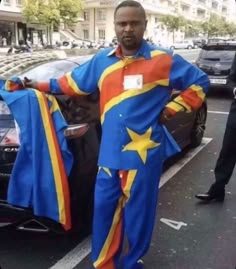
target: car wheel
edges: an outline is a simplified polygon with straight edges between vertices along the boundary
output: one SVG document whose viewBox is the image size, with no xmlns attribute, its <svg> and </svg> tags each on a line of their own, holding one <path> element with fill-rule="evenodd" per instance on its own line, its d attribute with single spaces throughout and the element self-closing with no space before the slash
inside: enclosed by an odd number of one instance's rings
<svg viewBox="0 0 236 269">
<path fill-rule="evenodd" d="M 207 115 L 207 111 L 205 106 L 202 106 L 197 112 L 195 120 L 191 134 L 191 139 L 190 146 L 194 148 L 200 145 L 204 134 L 206 121 Z"/>
<path fill-rule="evenodd" d="M 190 45 L 186 48 L 188 49 L 192 49 L 192 46 Z"/>
<path fill-rule="evenodd" d="M 173 50 L 176 48 L 173 46 L 171 46 L 170 49 Z"/>
</svg>

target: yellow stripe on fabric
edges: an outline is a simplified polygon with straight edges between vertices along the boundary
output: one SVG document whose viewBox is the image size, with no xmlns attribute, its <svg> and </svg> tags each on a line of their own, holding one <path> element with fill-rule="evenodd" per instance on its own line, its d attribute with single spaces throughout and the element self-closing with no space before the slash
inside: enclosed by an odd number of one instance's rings
<svg viewBox="0 0 236 269">
<path fill-rule="evenodd" d="M 169 79 L 162 79 L 164 80 L 159 80 L 149 83 L 145 84 L 141 90 L 136 90 L 138 89 L 132 90 L 132 89 L 124 91 L 120 95 L 113 98 L 105 105 L 104 110 L 101 116 L 101 123 L 103 123 L 105 114 L 109 109 L 120 102 L 120 100 L 122 100 L 142 94 L 151 90 L 158 85 L 164 86 L 168 86 L 169 84 Z"/>
<path fill-rule="evenodd" d="M 141 58 L 132 58 L 122 59 L 114 64 L 110 66 L 106 69 L 105 70 L 100 77 L 99 81 L 98 82 L 98 88 L 101 89 L 101 86 L 103 82 L 105 77 L 111 73 L 125 66 L 125 65 L 132 64 L 130 63 L 141 61 L 146 59 L 143 57 L 139 57 Z M 151 57 L 154 57 L 162 54 L 166 54 L 166 52 L 157 50 L 153 51 L 151 51 Z"/>
<path fill-rule="evenodd" d="M 67 73 L 66 72 L 66 76 L 65 74 L 68 83 L 71 89 L 73 89 L 73 90 L 76 94 L 83 95 L 87 95 L 89 94 L 79 89 L 79 87 L 78 87 L 76 82 L 75 82 L 71 76 L 71 72 Z"/>
<path fill-rule="evenodd" d="M 106 257 L 107 253 L 108 252 L 114 236 L 115 230 L 120 219 L 120 216 L 123 205 L 123 197 L 121 197 L 118 202 L 117 208 L 116 208 L 113 219 L 112 224 L 107 237 L 105 241 L 102 249 L 98 258 L 94 263 L 94 266 L 97 267 L 103 262 Z"/>
<path fill-rule="evenodd" d="M 111 73 L 123 67 L 124 66 L 124 62 L 121 60 L 115 63 L 116 64 L 111 65 L 107 68 L 104 71 L 100 77 L 99 81 L 98 82 L 98 88 L 101 89 L 101 86 L 105 77 Z"/>
<path fill-rule="evenodd" d="M 61 112 L 59 107 L 58 103 L 53 95 L 49 94 L 46 94 L 47 98 L 47 99 L 51 101 L 50 112 L 51 113 L 52 113 L 56 111 Z"/>
<path fill-rule="evenodd" d="M 168 53 L 167 52 L 159 50 L 153 50 L 155 51 L 151 51 L 151 57 L 154 57 L 160 55 Z"/>
<path fill-rule="evenodd" d="M 189 87 L 189 88 L 195 92 L 198 96 L 200 98 L 203 100 L 204 100 L 206 95 L 203 90 L 203 89 L 200 85 L 196 85 L 194 84 Z"/>
<path fill-rule="evenodd" d="M 183 111 L 183 107 L 189 112 L 193 111 L 192 110 L 191 106 L 188 105 L 180 95 L 178 96 L 173 100 L 175 101 L 181 105 L 183 106 L 182 109 Z"/>
<path fill-rule="evenodd" d="M 126 202 L 129 199 L 130 195 L 130 191 L 135 177 L 137 173 L 137 170 L 129 170 L 128 173 L 126 184 L 124 188 L 123 189 L 124 192 L 127 199 Z"/>
<path fill-rule="evenodd" d="M 165 106 L 177 112 L 184 110 L 182 109 L 184 108 L 180 105 L 174 102 L 171 102 L 169 103 Z"/>
<path fill-rule="evenodd" d="M 11 89 L 10 84 L 11 86 L 11 84 L 10 80 L 6 80 L 5 85 L 5 90 L 10 91 Z"/>
<path fill-rule="evenodd" d="M 57 156 L 55 144 L 55 142 L 53 138 L 51 126 L 48 117 L 48 113 L 47 108 L 43 97 L 43 93 L 40 92 L 36 90 L 34 91 L 37 97 L 41 113 L 43 120 L 43 124 L 46 138 L 50 157 L 53 173 L 56 190 L 57 196 L 56 194 L 58 206 L 59 218 L 60 223 L 65 223 L 65 216 L 64 207 L 65 209 L 64 201 L 63 197 L 61 197 L 62 192 L 63 194 L 62 185 L 60 184 L 61 180 L 61 176 L 59 166 L 59 162 Z"/>
</svg>

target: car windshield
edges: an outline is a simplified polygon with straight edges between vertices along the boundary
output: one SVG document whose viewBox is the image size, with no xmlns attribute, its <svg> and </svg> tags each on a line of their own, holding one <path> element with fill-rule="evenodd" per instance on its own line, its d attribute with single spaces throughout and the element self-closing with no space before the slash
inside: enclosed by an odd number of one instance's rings
<svg viewBox="0 0 236 269">
<path fill-rule="evenodd" d="M 210 61 L 215 61 L 228 62 L 232 62 L 235 56 L 236 47 L 232 48 L 233 47 L 226 48 L 212 47 L 208 47 L 203 49 L 202 50 L 200 54 L 200 59 Z"/>
<path fill-rule="evenodd" d="M 47 80 L 50 78 L 57 78 L 61 76 L 65 73 L 70 71 L 77 66 L 79 65 L 71 61 L 65 60 L 57 60 L 55 61 L 54 61 L 42 64 L 31 69 L 20 75 L 21 78 L 26 77 L 30 79 L 38 80 L 40 81 Z"/>
</svg>

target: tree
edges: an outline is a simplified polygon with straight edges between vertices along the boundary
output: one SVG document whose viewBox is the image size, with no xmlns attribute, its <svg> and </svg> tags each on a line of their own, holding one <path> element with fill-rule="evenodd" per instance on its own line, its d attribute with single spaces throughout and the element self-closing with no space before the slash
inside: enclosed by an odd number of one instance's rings
<svg viewBox="0 0 236 269">
<path fill-rule="evenodd" d="M 160 17 L 160 21 L 166 26 L 168 31 L 172 32 L 173 36 L 173 43 L 175 40 L 175 32 L 185 27 L 187 22 L 185 18 L 182 16 L 166 15 L 164 15 Z"/>
<path fill-rule="evenodd" d="M 187 38 L 190 37 L 196 37 L 202 32 L 201 28 L 201 24 L 197 21 L 194 21 L 188 20 L 185 28 L 185 35 Z"/>
<path fill-rule="evenodd" d="M 209 19 L 201 24 L 201 26 L 205 34 L 207 34 L 207 37 L 209 37 L 221 35 L 225 35 L 226 31 L 225 29 L 226 23 L 226 22 L 225 18 L 222 17 L 215 14 L 211 14 Z"/>
<path fill-rule="evenodd" d="M 82 8 L 82 0 L 35 0 L 37 1 L 31 0 L 26 0 L 23 4 L 22 12 L 23 16 L 27 22 L 32 23 L 38 23 L 47 25 L 50 33 L 50 43 L 52 43 L 52 32 L 54 26 L 59 26 L 60 23 L 70 24 L 75 23 Z"/>
<path fill-rule="evenodd" d="M 235 36 L 236 32 L 236 24 L 231 22 L 232 23 L 226 23 L 225 28 L 227 34 L 231 37 Z"/>
</svg>

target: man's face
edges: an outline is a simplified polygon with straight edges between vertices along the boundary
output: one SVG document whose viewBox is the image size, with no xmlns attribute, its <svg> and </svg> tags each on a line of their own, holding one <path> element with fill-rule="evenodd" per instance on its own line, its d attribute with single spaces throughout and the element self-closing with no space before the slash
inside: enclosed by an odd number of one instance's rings
<svg viewBox="0 0 236 269">
<path fill-rule="evenodd" d="M 141 9 L 136 7 L 122 7 L 118 9 L 114 19 L 115 30 L 117 38 L 123 48 L 127 50 L 134 50 L 138 49 L 143 38 L 144 33 L 146 29 L 147 22 L 143 13 Z"/>
</svg>

